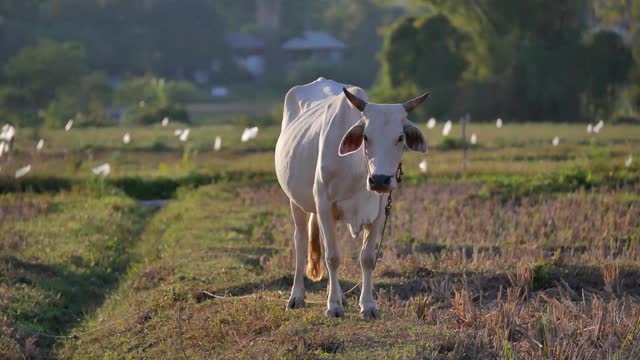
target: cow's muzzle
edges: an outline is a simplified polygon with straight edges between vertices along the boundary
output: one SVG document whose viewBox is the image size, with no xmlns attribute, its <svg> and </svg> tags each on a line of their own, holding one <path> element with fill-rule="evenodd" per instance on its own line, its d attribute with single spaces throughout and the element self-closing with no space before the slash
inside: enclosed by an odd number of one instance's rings
<svg viewBox="0 0 640 360">
<path fill-rule="evenodd" d="M 392 189 L 392 185 L 393 175 L 386 175 L 374 174 L 368 177 L 368 189 L 375 192 L 384 193 L 390 192 Z"/>
</svg>

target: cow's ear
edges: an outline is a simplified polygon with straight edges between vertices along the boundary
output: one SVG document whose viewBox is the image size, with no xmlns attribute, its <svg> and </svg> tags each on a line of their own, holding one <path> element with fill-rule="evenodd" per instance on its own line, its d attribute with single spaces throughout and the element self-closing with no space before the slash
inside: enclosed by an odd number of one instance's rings
<svg viewBox="0 0 640 360">
<path fill-rule="evenodd" d="M 339 156 L 344 156 L 352 153 L 360 149 L 363 143 L 364 139 L 364 125 L 360 122 L 350 128 L 343 137 L 340 144 L 339 151 Z"/>
<path fill-rule="evenodd" d="M 405 140 L 408 148 L 413 151 L 425 153 L 427 150 L 427 145 L 426 141 L 421 132 L 414 124 L 407 120 L 404 125 L 403 129 L 405 136 Z"/>
</svg>

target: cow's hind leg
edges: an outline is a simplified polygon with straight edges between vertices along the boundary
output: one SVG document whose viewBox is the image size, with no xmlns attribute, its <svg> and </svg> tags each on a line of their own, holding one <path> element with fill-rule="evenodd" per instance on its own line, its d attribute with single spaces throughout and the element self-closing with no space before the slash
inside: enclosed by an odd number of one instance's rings
<svg viewBox="0 0 640 360">
<path fill-rule="evenodd" d="M 304 305 L 305 290 L 304 285 L 304 277 L 308 245 L 308 232 L 307 213 L 291 201 L 290 205 L 295 227 L 294 235 L 296 256 L 296 263 L 294 281 L 287 307 L 291 309 L 303 307 Z"/>
</svg>

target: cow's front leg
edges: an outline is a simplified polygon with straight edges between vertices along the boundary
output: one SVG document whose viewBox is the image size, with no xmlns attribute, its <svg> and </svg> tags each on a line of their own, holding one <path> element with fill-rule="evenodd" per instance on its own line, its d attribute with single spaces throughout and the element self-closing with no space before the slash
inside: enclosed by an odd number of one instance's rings
<svg viewBox="0 0 640 360">
<path fill-rule="evenodd" d="M 380 238 L 382 233 L 382 229 L 385 215 L 381 214 L 373 224 L 364 226 L 363 246 L 360 255 L 360 259 L 362 271 L 362 288 L 359 303 L 361 310 L 361 315 L 366 319 L 376 319 L 380 317 L 373 295 L 373 287 L 372 272 L 376 262 L 376 245 Z"/>
<path fill-rule="evenodd" d="M 299 308 L 305 305 L 304 299 L 305 295 L 304 280 L 304 273 L 306 262 L 308 243 L 308 232 L 307 213 L 291 201 L 290 205 L 295 227 L 294 234 L 296 258 L 296 263 L 294 281 L 287 307 L 291 309 Z"/>
<path fill-rule="evenodd" d="M 321 237 L 324 243 L 325 262 L 328 272 L 329 277 L 327 306 L 326 317 L 344 317 L 344 310 L 342 300 L 343 294 L 339 284 L 338 275 L 338 271 L 341 261 L 338 247 L 336 242 L 335 231 L 335 218 L 332 210 L 331 205 L 328 201 L 319 201 L 318 208 L 318 215 L 319 225 L 321 233 Z"/>
</svg>

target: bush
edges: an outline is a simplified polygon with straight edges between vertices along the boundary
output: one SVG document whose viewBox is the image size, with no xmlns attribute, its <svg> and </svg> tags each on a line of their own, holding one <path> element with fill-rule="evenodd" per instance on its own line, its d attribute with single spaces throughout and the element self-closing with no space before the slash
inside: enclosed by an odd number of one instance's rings
<svg viewBox="0 0 640 360">
<path fill-rule="evenodd" d="M 115 103 L 122 106 L 131 107 L 137 107 L 142 100 L 146 106 L 164 106 L 168 104 L 183 104 L 189 101 L 197 92 L 197 88 L 193 83 L 185 81 L 175 81 L 167 80 L 149 75 L 133 78 L 126 81 L 116 90 L 114 97 Z"/>
<path fill-rule="evenodd" d="M 167 81 L 165 84 L 165 90 L 168 101 L 172 103 L 184 104 L 190 102 L 196 97 L 198 93 L 198 89 L 195 84 L 187 81 Z"/>
<path fill-rule="evenodd" d="M 174 122 L 181 122 L 187 124 L 191 123 L 189 115 L 184 106 L 176 104 L 168 104 L 170 105 L 158 106 L 153 106 L 137 107 L 131 115 L 126 117 L 126 122 L 137 125 L 150 125 L 159 123 L 163 118 L 168 117 Z"/>
<path fill-rule="evenodd" d="M 49 104 L 46 110 L 41 116 L 46 126 L 50 127 L 59 128 L 63 127 L 70 118 L 74 118 L 74 126 L 105 126 L 114 125 L 116 121 L 108 114 L 107 107 L 110 102 L 112 92 L 106 76 L 102 73 L 94 72 L 80 79 L 77 84 L 59 89 L 55 97 Z"/>
<path fill-rule="evenodd" d="M 10 86 L 5 86 L 0 88 L 0 117 L 3 121 L 12 123 L 18 126 L 30 126 L 37 125 L 38 121 L 37 115 L 30 107 L 31 100 L 28 92 L 21 88 Z"/>
<path fill-rule="evenodd" d="M 551 264 L 543 261 L 539 261 L 533 265 L 533 282 L 532 287 L 534 291 L 544 290 L 553 286 L 554 275 L 555 271 L 555 267 Z"/>
<path fill-rule="evenodd" d="M 438 147 L 443 150 L 453 150 L 462 149 L 464 148 L 465 144 L 464 140 L 460 137 L 445 137 L 439 145 Z"/>
<path fill-rule="evenodd" d="M 185 107 L 183 104 L 196 95 L 197 89 L 192 83 L 184 81 L 168 81 L 148 75 L 131 79 L 125 82 L 120 88 L 116 90 L 114 97 L 116 104 L 126 107 L 128 110 L 124 120 L 125 122 L 139 125 L 146 125 L 155 124 L 161 121 L 164 117 L 168 117 L 173 121 L 186 123 L 190 123 L 190 119 Z"/>
<path fill-rule="evenodd" d="M 163 138 L 158 138 L 154 140 L 150 147 L 150 149 L 154 152 L 163 152 L 171 150 L 171 147 L 165 143 L 166 137 L 161 137 Z"/>
</svg>

